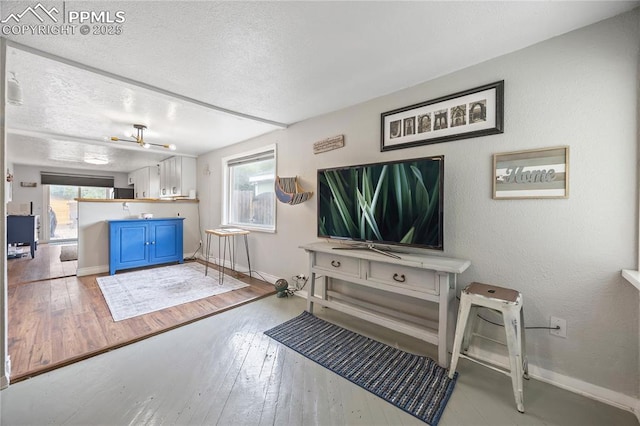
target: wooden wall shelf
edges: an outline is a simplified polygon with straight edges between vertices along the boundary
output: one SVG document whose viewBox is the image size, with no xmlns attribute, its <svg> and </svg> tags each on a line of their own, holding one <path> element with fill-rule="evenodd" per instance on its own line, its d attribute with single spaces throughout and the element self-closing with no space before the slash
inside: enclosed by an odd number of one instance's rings
<svg viewBox="0 0 640 426">
<path fill-rule="evenodd" d="M 306 201 L 312 197 L 313 193 L 312 191 L 306 191 L 299 185 L 297 177 L 281 177 L 277 176 L 275 182 L 275 192 L 278 199 L 281 202 L 293 205 L 299 204 Z"/>
</svg>

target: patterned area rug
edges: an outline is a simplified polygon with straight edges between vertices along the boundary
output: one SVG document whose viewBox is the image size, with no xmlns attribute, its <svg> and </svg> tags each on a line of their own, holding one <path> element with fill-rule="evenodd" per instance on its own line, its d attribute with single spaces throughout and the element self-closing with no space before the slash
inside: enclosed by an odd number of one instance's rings
<svg viewBox="0 0 640 426">
<path fill-rule="evenodd" d="M 305 311 L 299 316 L 269 330 L 265 334 L 323 366 L 389 402 L 421 420 L 434 426 L 438 423 L 455 385 L 457 374 L 450 380 L 447 375 L 448 371 L 429 358 L 408 353 L 350 331 L 320 319 Z"/>
<path fill-rule="evenodd" d="M 218 270 L 209 270 L 208 276 L 204 275 L 205 269 L 204 265 L 195 262 L 147 269 L 96 278 L 99 286 L 109 307 L 114 321 L 119 321 L 185 303 L 250 286 L 225 274 L 223 285 L 218 282 Z"/>
</svg>

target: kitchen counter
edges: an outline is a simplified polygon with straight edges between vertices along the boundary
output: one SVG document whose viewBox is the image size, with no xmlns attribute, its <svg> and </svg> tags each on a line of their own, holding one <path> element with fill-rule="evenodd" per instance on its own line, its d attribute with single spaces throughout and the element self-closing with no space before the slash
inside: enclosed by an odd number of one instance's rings
<svg viewBox="0 0 640 426">
<path fill-rule="evenodd" d="M 99 199 L 79 198 L 75 198 L 76 201 L 81 202 L 87 202 L 110 203 L 121 203 L 125 202 L 130 203 L 173 203 L 180 202 L 197 203 L 200 201 L 197 199 L 180 198 L 176 199 Z"/>
</svg>

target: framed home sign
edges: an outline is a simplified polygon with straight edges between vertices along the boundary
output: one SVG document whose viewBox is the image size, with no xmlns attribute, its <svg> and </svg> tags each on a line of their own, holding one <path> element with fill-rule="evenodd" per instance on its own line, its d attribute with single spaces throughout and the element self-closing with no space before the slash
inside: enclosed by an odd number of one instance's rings
<svg viewBox="0 0 640 426">
<path fill-rule="evenodd" d="M 569 146 L 561 146 L 557 147 L 493 154 L 493 199 L 544 198 L 568 198 L 569 192 Z"/>
<path fill-rule="evenodd" d="M 504 81 L 499 81 L 472 89 L 387 112 L 381 114 L 381 151 L 385 151 L 422 145 L 438 143 L 499 133 L 503 133 L 504 89 Z"/>
</svg>

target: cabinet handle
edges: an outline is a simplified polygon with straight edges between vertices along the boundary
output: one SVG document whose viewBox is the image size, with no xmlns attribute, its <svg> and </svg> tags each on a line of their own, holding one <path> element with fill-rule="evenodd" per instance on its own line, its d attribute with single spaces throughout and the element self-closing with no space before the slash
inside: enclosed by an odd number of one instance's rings
<svg viewBox="0 0 640 426">
<path fill-rule="evenodd" d="M 165 195 L 166 195 L 166 190 L 164 187 L 162 190 L 162 194 Z"/>
<path fill-rule="evenodd" d="M 399 275 L 396 273 L 394 273 L 393 278 L 395 281 L 400 282 L 405 282 L 406 280 L 405 275 L 403 274 Z"/>
<path fill-rule="evenodd" d="M 177 187 L 173 186 L 175 187 L 172 187 L 172 193 L 175 194 L 177 193 Z"/>
<path fill-rule="evenodd" d="M 143 191 L 143 197 L 146 197 L 146 193 L 147 192 Z"/>
<path fill-rule="evenodd" d="M 334 260 L 332 260 L 331 263 L 332 266 L 337 268 L 341 266 L 341 262 Z"/>
<path fill-rule="evenodd" d="M 154 241 L 152 241 L 151 244 L 154 245 L 157 243 Z"/>
<path fill-rule="evenodd" d="M 149 245 L 150 243 L 149 242 L 145 242 L 145 245 Z"/>
</svg>

